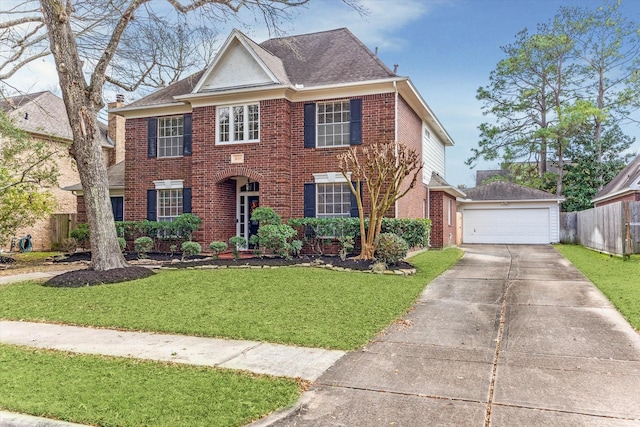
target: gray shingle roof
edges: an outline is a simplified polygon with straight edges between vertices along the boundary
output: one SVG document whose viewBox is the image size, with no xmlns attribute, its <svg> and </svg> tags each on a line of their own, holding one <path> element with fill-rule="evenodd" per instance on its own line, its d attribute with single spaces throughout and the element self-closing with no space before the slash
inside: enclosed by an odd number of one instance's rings
<svg viewBox="0 0 640 427">
<path fill-rule="evenodd" d="M 301 84 L 305 86 L 315 86 L 384 79 L 396 77 L 381 61 L 346 28 L 321 32 L 273 39 L 258 44 L 239 32 L 238 33 L 282 84 Z M 206 70 L 203 70 L 178 82 L 130 104 L 126 108 L 178 103 L 173 97 L 191 93 Z"/>
<path fill-rule="evenodd" d="M 466 198 L 475 201 L 506 201 L 529 200 L 562 200 L 562 198 L 551 193 L 526 187 L 506 181 L 495 181 L 477 187 L 465 190 Z"/>
<path fill-rule="evenodd" d="M 123 161 L 112 166 L 107 169 L 108 183 L 109 189 L 124 189 L 125 185 L 125 162 Z M 81 191 L 83 186 L 79 183 L 69 186 L 63 188 L 63 190 L 72 191 Z"/>
<path fill-rule="evenodd" d="M 615 194 L 627 191 L 637 191 L 638 183 L 640 180 L 640 154 L 635 159 L 630 162 L 618 175 L 598 192 L 594 198 L 594 200 L 599 199 L 603 199 Z"/>
<path fill-rule="evenodd" d="M 127 105 L 127 107 L 148 106 L 168 104 L 174 103 L 181 104 L 181 102 L 176 101 L 173 96 L 176 96 L 191 93 L 203 74 L 205 70 L 202 70 L 187 77 L 173 84 L 159 90 L 149 95 Z"/>
<path fill-rule="evenodd" d="M 312 86 L 383 79 L 397 76 L 386 67 L 383 63 L 346 28 L 282 38 L 269 39 L 259 45 L 283 60 L 289 78 L 293 84 L 302 84 L 306 86 Z"/>
<path fill-rule="evenodd" d="M 0 107 L 13 121 L 16 127 L 32 134 L 48 135 L 70 141 L 74 140 L 63 99 L 48 91 L 34 93 L 8 97 L 0 101 Z M 99 121 L 99 139 L 102 147 L 113 147 L 107 136 L 107 126 Z"/>
</svg>

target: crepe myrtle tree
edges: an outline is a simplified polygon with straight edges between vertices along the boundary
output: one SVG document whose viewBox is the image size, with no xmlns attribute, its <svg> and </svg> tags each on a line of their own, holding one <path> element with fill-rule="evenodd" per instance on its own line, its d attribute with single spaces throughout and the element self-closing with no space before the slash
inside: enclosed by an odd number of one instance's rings
<svg viewBox="0 0 640 427">
<path fill-rule="evenodd" d="M 391 141 L 391 142 L 374 143 L 370 145 L 359 147 L 352 147 L 347 151 L 338 155 L 339 169 L 349 184 L 351 191 L 355 197 L 359 212 L 361 245 L 361 253 L 355 259 L 373 259 L 376 248 L 376 239 L 380 233 L 384 215 L 395 203 L 415 187 L 423 165 L 420 153 L 402 144 Z M 370 198 L 370 210 L 368 227 L 366 226 L 363 206 L 362 193 L 363 187 L 367 192 Z"/>
<path fill-rule="evenodd" d="M 310 0 L 169 0 L 152 2 L 148 0 L 35 0 L 20 2 L 1 2 L 0 9 L 0 81 L 15 75 L 23 66 L 52 54 L 56 67 L 61 91 L 72 130 L 73 142 L 69 151 L 76 161 L 84 195 L 91 238 L 92 259 L 91 268 L 95 270 L 106 270 L 128 266 L 119 249 L 109 197 L 107 174 L 98 137 L 98 111 L 103 108 L 103 89 L 106 83 L 133 91 L 142 85 L 165 84 L 173 80 L 162 73 L 178 66 L 174 60 L 182 54 L 166 55 L 167 40 L 149 42 L 152 26 L 174 25 L 175 33 L 191 34 L 195 28 L 213 28 L 230 19 L 239 19 L 239 14 L 249 12 L 263 20 L 271 32 L 278 32 L 278 23 L 287 17 L 291 8 L 305 4 Z M 349 5 L 358 8 L 357 0 L 342 0 Z M 163 20 L 168 14 L 176 18 L 171 21 Z"/>
</svg>

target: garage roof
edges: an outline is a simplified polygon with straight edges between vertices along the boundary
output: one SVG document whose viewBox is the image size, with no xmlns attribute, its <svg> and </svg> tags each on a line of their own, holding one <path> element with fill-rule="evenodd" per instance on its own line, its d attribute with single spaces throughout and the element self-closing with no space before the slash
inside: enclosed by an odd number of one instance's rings
<svg viewBox="0 0 640 427">
<path fill-rule="evenodd" d="M 512 201 L 535 200 L 562 201 L 565 199 L 548 192 L 527 187 L 505 181 L 495 181 L 473 188 L 465 190 L 466 196 L 465 201 Z"/>
</svg>

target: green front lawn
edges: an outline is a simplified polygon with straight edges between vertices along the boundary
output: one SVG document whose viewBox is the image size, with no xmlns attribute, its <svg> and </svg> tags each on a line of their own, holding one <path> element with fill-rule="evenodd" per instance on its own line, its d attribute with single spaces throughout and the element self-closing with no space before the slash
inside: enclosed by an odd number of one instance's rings
<svg viewBox="0 0 640 427">
<path fill-rule="evenodd" d="M 640 330 L 640 255 L 632 256 L 630 260 L 624 262 L 621 258 L 599 253 L 577 245 L 555 245 L 556 249 L 567 258 L 604 293 L 607 297 L 636 330 Z"/>
<path fill-rule="evenodd" d="M 210 368 L 160 363 L 128 359 L 73 354 L 0 345 L 0 408 L 6 410 L 86 424 L 105 426 L 204 426 L 241 426 L 295 402 L 301 391 L 295 380 L 269 377 Z"/>
<path fill-rule="evenodd" d="M 123 283 L 73 289 L 44 287 L 37 283 L 23 283 L 0 287 L 0 318 L 53 322 L 180 334 L 264 341 L 304 346 L 349 350 L 362 346 L 381 330 L 407 311 L 426 284 L 457 261 L 463 253 L 457 248 L 442 251 L 427 251 L 411 259 L 419 273 L 409 277 L 358 273 L 349 273 L 313 268 L 183 270 L 163 271 L 149 278 Z"/>
</svg>

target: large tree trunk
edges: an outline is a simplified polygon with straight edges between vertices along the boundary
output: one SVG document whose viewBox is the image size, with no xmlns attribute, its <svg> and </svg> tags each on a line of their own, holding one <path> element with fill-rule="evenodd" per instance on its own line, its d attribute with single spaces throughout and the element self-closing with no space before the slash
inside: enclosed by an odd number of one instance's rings
<svg viewBox="0 0 640 427">
<path fill-rule="evenodd" d="M 118 244 L 109 194 L 107 173 L 98 133 L 97 111 L 103 106 L 102 95 L 102 82 L 92 81 L 91 86 L 86 83 L 69 19 L 70 11 L 65 9 L 64 4 L 61 0 L 41 0 L 42 11 L 48 31 L 49 41 L 60 79 L 60 85 L 73 135 L 71 153 L 76 160 L 85 199 L 91 243 L 92 257 L 91 268 L 95 270 L 107 270 L 127 266 Z"/>
</svg>

